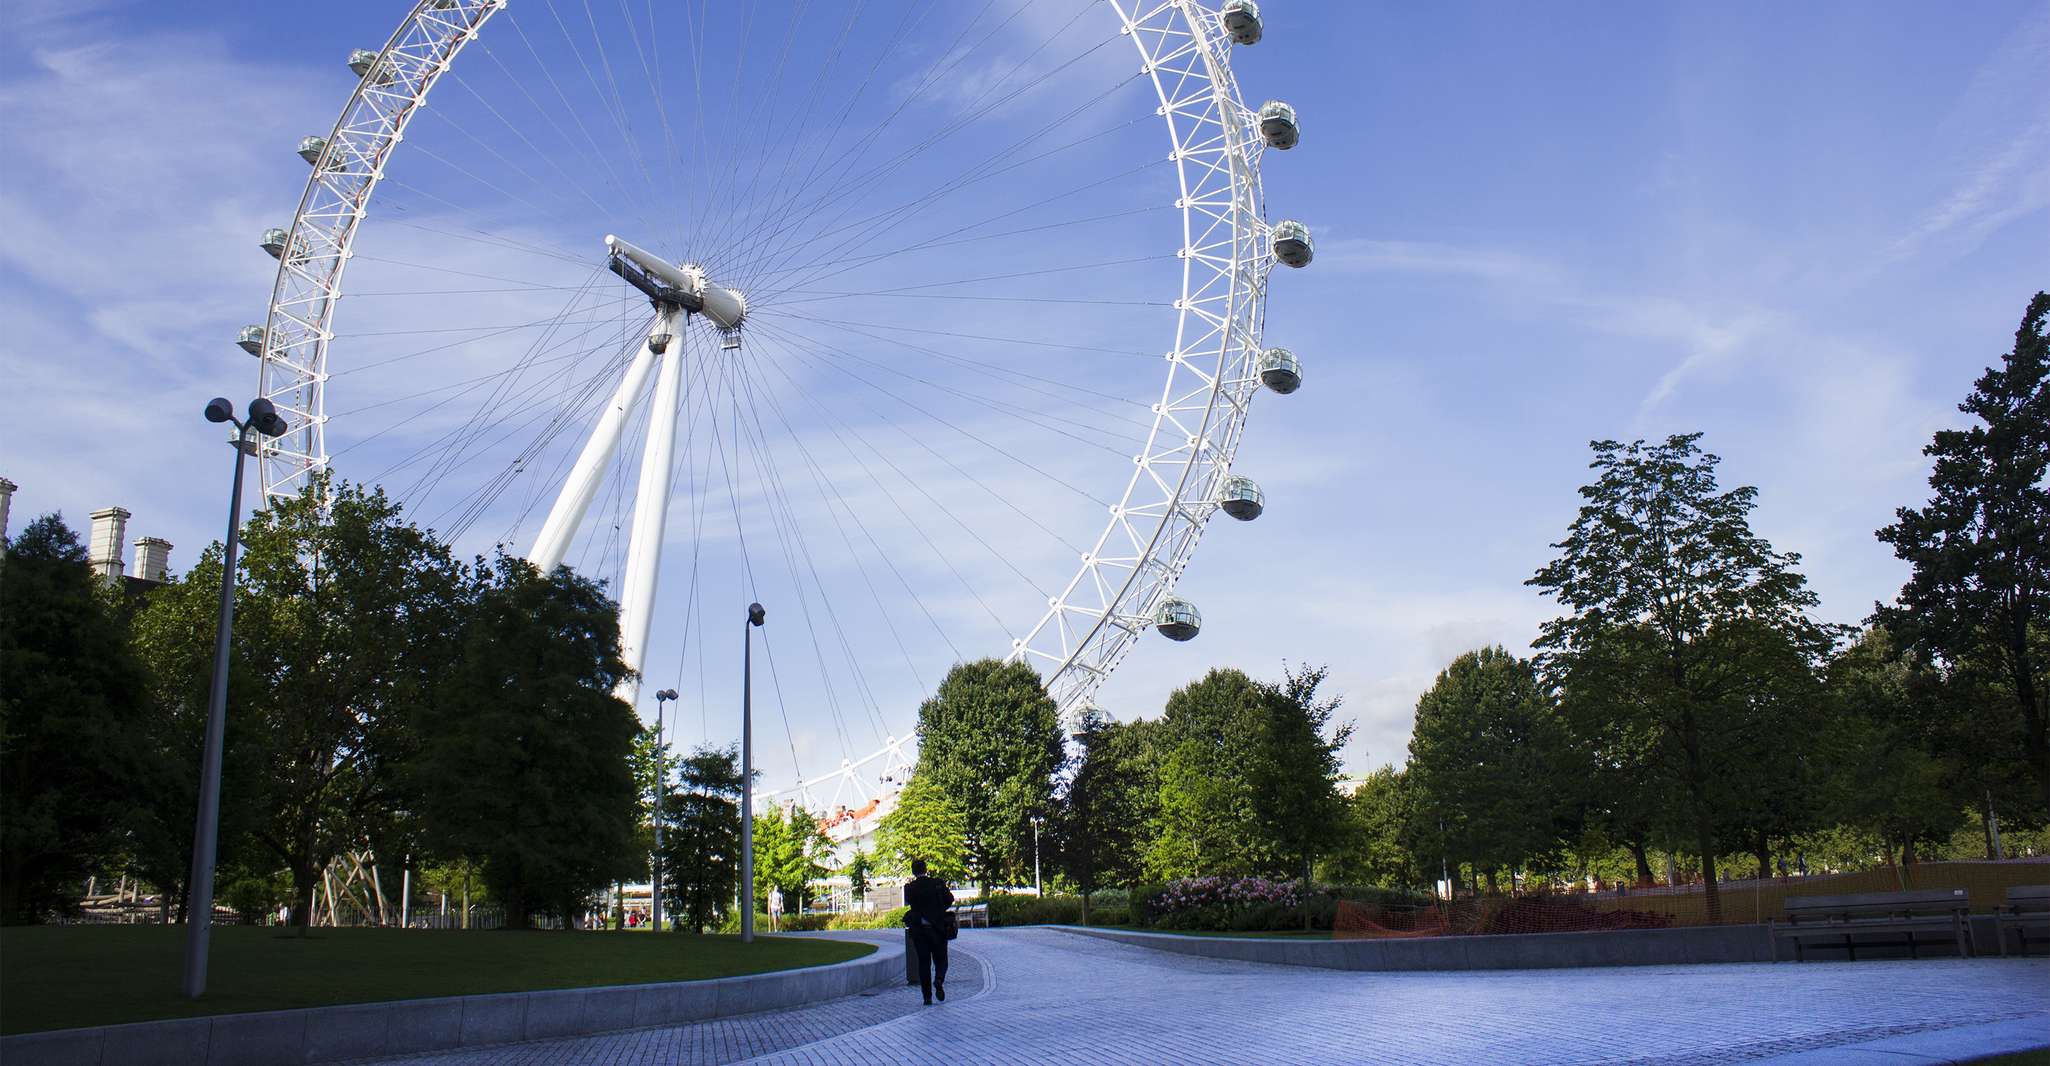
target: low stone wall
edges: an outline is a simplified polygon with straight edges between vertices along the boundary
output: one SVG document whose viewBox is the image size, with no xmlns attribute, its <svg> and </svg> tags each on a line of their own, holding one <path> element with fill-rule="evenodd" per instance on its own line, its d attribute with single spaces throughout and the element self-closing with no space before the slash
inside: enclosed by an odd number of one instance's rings
<svg viewBox="0 0 2050 1066">
<path fill-rule="evenodd" d="M 698 981 L 447 997 L 147 1022 L 0 1037 L 0 1062 L 16 1066 L 272 1066 L 289 1063 L 322 1063 L 373 1056 L 406 1054 L 686 1023 L 794 1006 L 843 996 L 904 979 L 903 944 L 885 936 L 873 954 L 845 962 L 793 970 Z"/>
<path fill-rule="evenodd" d="M 1069 932 L 1165 951 L 1242 961 L 1353 970 L 1393 971 L 1548 968 L 1774 961 L 1774 945 L 1766 927 L 1751 925 L 1663 929 L 1390 939 L 1303 940 L 1192 936 L 1069 926 L 1052 927 Z"/>
</svg>

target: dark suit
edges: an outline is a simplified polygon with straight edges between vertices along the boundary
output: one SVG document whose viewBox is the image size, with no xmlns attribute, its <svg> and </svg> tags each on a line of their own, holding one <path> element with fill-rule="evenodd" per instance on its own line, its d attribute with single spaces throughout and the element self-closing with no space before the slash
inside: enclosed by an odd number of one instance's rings
<svg viewBox="0 0 2050 1066">
<path fill-rule="evenodd" d="M 948 969 L 947 941 L 941 925 L 942 918 L 955 901 L 953 895 L 944 882 L 937 878 L 926 876 L 915 878 L 906 884 L 904 897 L 908 909 L 904 923 L 912 932 L 911 940 L 916 951 L 921 989 L 927 1002 L 932 1001 L 934 984 L 943 985 Z"/>
</svg>

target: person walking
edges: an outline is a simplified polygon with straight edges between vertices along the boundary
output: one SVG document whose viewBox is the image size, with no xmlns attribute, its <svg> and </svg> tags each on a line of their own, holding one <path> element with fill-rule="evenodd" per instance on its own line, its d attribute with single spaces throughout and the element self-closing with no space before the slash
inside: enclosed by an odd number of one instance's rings
<svg viewBox="0 0 2050 1066">
<path fill-rule="evenodd" d="M 926 861 L 914 858 L 912 865 L 913 879 L 905 885 L 904 898 L 908 909 L 904 921 L 911 934 L 911 941 L 917 956 L 918 972 L 925 1005 L 933 1004 L 936 995 L 941 1002 L 945 999 L 944 982 L 948 968 L 946 921 L 955 897 L 942 879 L 928 876 Z"/>
</svg>

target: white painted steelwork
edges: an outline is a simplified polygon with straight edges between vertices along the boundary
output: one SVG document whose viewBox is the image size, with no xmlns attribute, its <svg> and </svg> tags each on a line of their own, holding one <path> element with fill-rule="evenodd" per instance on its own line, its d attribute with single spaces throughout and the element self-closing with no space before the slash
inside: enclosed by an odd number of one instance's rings
<svg viewBox="0 0 2050 1066">
<path fill-rule="evenodd" d="M 1256 4 L 1210 0 L 1108 0 L 1154 89 L 1179 187 L 1182 277 L 1175 329 L 1152 425 L 1102 532 L 1040 618 L 1011 643 L 1009 658 L 1037 666 L 1064 714 L 1076 714 L 1157 618 L 1218 506 L 1260 375 L 1266 287 L 1279 248 L 1265 214 L 1259 166 L 1268 144 L 1230 69 L 1232 41 L 1250 45 L 1262 36 Z M 331 323 L 354 237 L 389 158 L 431 90 L 504 0 L 421 0 L 374 59 L 352 52 L 349 66 L 362 76 L 317 157 L 290 230 L 273 243 L 280 261 L 264 336 L 259 394 L 273 402 L 292 430 L 259 448 L 260 481 L 266 498 L 294 494 L 327 466 L 325 392 Z M 626 413 L 658 357 L 667 370 L 680 355 L 642 346 L 574 467 L 530 557 L 545 568 L 558 565 L 618 445 Z M 735 338 L 748 313 L 745 298 L 689 265 L 676 265 L 619 240 L 612 247 L 651 275 L 701 298 L 705 316 Z M 657 524 L 661 509 L 646 489 L 636 503 L 637 543 L 643 508 Z M 651 546 L 637 575 L 660 565 Z M 658 321 L 651 334 L 682 334 Z M 674 407 L 657 407 L 673 428 Z M 1301 260 L 1311 251 L 1304 229 Z"/>
</svg>

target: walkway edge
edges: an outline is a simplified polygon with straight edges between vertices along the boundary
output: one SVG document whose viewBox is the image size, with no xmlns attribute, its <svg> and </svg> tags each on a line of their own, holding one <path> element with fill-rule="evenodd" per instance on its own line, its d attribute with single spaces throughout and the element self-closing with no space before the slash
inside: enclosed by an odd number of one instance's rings
<svg viewBox="0 0 2050 1066">
<path fill-rule="evenodd" d="M 2050 1049 L 2050 1014 L 1933 1030 L 1865 1042 L 1800 1052 L 1758 1061 L 1785 1066 L 1850 1066 L 1862 1063 L 1896 1063 L 1900 1066 L 1970 1063 L 2014 1053 Z"/>
<path fill-rule="evenodd" d="M 0 1061 L 15 1066 L 273 1066 L 283 1063 L 325 1063 L 679 1024 L 796 1006 L 845 996 L 904 979 L 903 945 L 885 936 L 869 956 L 821 966 L 696 981 L 444 997 L 121 1024 L 0 1037 Z"/>
<path fill-rule="evenodd" d="M 1060 925 L 1047 928 L 1158 950 L 1238 961 L 1362 971 L 1521 969 L 1714 963 L 1774 962 L 1774 945 L 1765 926 L 1715 926 L 1668 929 L 1438 937 L 1376 940 L 1307 940 L 1209 937 Z"/>
</svg>

